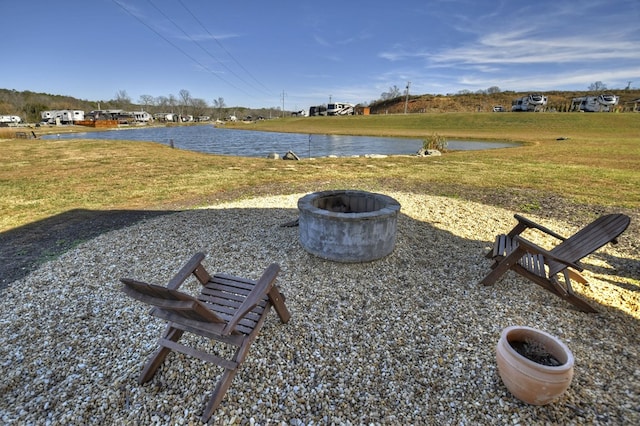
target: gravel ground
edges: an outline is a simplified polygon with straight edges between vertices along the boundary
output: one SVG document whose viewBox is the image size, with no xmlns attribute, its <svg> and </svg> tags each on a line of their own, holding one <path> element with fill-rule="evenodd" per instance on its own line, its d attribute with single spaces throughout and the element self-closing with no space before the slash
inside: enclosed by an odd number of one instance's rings
<svg viewBox="0 0 640 426">
<path fill-rule="evenodd" d="M 640 424 L 639 306 L 637 233 L 623 233 L 621 245 L 607 247 L 585 260 L 589 284 L 575 289 L 600 307 L 601 314 L 586 314 L 510 272 L 492 288 L 477 285 L 490 265 L 483 256 L 495 234 L 509 230 L 515 222 L 512 211 L 454 199 L 401 193 L 386 193 L 401 202 L 397 246 L 390 256 L 370 263 L 347 264 L 325 261 L 306 253 L 298 243 L 298 229 L 279 226 L 297 217 L 296 202 L 303 194 L 262 198 L 166 215 L 109 232 L 80 245 L 9 285 L 0 297 L 0 365 L 0 420 L 6 424 L 198 424 L 202 407 L 220 372 L 215 367 L 181 355 L 171 354 L 149 384 L 137 385 L 137 376 L 164 325 L 148 314 L 148 307 L 123 295 L 118 279 L 126 276 L 164 285 L 197 250 L 207 252 L 206 268 L 256 278 L 271 261 L 282 266 L 278 281 L 293 318 L 283 326 L 272 312 L 210 424 Z M 497 374 L 494 351 L 501 330 L 508 325 L 534 325 L 565 340 L 577 360 L 573 385 L 558 401 L 544 407 L 528 406 L 511 396 Z M 529 216 L 566 235 L 578 229 L 562 220 Z M 191 281 L 183 289 L 195 293 L 198 285 Z M 551 241 L 532 236 L 539 244 L 548 245 Z"/>
</svg>

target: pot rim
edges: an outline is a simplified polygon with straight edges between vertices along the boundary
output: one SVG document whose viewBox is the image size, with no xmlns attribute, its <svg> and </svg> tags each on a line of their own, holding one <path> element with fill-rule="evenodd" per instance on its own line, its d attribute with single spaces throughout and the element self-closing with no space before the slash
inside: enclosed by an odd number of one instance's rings
<svg viewBox="0 0 640 426">
<path fill-rule="evenodd" d="M 527 365 L 544 370 L 553 371 L 557 371 L 569 369 L 573 367 L 575 360 L 571 351 L 563 341 L 547 332 L 539 329 L 527 326 L 508 326 L 502 330 L 500 340 L 504 340 L 506 344 L 504 345 L 507 351 Z M 566 362 L 558 366 L 548 366 L 531 360 L 517 352 L 511 345 L 508 338 L 509 334 L 516 330 L 521 330 L 532 334 L 536 334 L 544 336 L 547 339 L 552 341 L 559 349 L 563 351 L 566 356 Z"/>
</svg>

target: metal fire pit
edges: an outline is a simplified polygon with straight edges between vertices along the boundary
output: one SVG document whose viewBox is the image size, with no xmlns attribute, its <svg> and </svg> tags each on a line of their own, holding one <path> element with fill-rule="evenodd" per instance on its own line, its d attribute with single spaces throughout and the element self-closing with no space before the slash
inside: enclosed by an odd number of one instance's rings
<svg viewBox="0 0 640 426">
<path fill-rule="evenodd" d="M 299 218 L 299 238 L 301 244 L 307 252 L 322 258 L 345 263 L 366 262 L 381 258 L 391 253 L 395 247 L 397 218 L 401 206 L 396 200 L 386 195 L 354 190 L 335 190 L 308 194 L 298 200 Z"/>
</svg>

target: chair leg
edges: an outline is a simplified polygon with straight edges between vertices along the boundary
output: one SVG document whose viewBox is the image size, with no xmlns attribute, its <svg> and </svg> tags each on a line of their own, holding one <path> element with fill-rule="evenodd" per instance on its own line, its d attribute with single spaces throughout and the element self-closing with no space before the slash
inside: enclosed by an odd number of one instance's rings
<svg viewBox="0 0 640 426">
<path fill-rule="evenodd" d="M 171 349 L 161 346 L 160 346 L 148 359 L 139 377 L 138 383 L 141 384 L 145 383 L 151 379 L 168 354 L 171 352 Z M 180 330 L 168 325 L 163 336 L 167 339 L 177 342 L 185 331 Z"/>
<path fill-rule="evenodd" d="M 242 344 L 236 350 L 231 360 L 237 364 L 237 367 L 233 369 L 227 369 L 226 367 L 224 372 L 204 409 L 201 419 L 203 422 L 207 422 L 211 416 L 213 412 L 217 409 L 230 386 L 239 368 L 247 354 L 250 346 L 262 325 L 257 324 L 253 332 L 245 338 Z"/>
<path fill-rule="evenodd" d="M 282 323 L 287 323 L 291 316 L 285 304 L 285 299 L 283 295 L 279 292 L 278 288 L 274 285 L 271 289 L 268 294 L 269 299 L 280 319 Z"/>
<path fill-rule="evenodd" d="M 595 308 L 593 308 L 590 304 L 574 293 L 571 283 L 571 279 L 576 277 L 577 274 L 578 279 L 575 281 L 581 282 L 586 283 L 586 281 L 581 275 L 574 271 L 565 268 L 564 273 L 564 277 L 567 291 L 563 298 L 574 305 L 579 309 L 584 312 L 589 312 L 593 313 L 598 312 Z M 580 281 L 580 279 L 584 280 L 585 281 Z"/>
<path fill-rule="evenodd" d="M 238 370 L 237 368 L 232 370 L 226 369 L 218 383 L 207 404 L 205 407 L 201 417 L 202 422 L 205 423 L 207 422 L 213 413 L 218 407 L 230 386 Z"/>
</svg>

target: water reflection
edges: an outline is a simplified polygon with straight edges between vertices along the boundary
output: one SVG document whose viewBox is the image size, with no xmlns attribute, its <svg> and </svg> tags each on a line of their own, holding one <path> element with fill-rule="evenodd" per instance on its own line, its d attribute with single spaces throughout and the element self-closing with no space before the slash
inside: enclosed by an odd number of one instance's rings
<svg viewBox="0 0 640 426">
<path fill-rule="evenodd" d="M 279 133 L 217 128 L 211 125 L 192 126 L 157 127 L 138 129 L 124 129 L 109 131 L 73 133 L 43 136 L 42 139 L 97 139 L 150 141 L 174 146 L 181 149 L 214 154 L 253 157 L 265 157 L 272 152 L 282 156 L 290 149 L 301 158 L 335 156 L 359 156 L 373 154 L 395 155 L 414 154 L 422 147 L 422 139 L 411 139 L 382 137 L 303 134 L 297 133 Z M 448 140 L 447 147 L 451 150 L 482 150 L 517 146 L 513 143 L 497 142 L 464 141 Z"/>
</svg>

